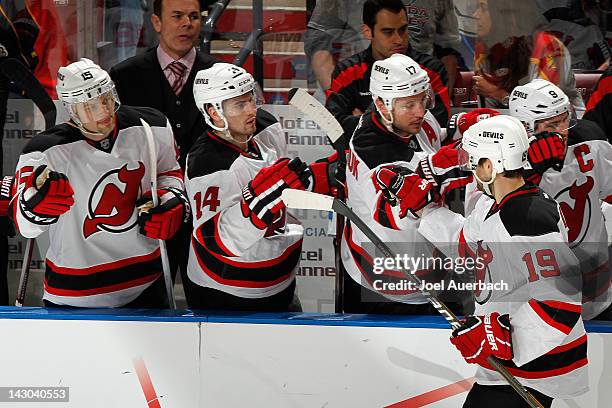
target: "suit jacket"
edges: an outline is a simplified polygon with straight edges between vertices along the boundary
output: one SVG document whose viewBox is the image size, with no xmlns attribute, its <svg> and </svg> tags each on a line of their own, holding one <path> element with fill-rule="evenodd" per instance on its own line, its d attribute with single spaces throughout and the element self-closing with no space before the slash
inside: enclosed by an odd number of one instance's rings
<svg viewBox="0 0 612 408">
<path fill-rule="evenodd" d="M 110 74 L 115 84 L 121 103 L 133 106 L 145 106 L 155 108 L 164 113 L 170 121 L 180 153 L 180 158 L 179 162 L 184 170 L 186 156 L 196 139 L 204 132 L 206 125 L 203 116 L 196 106 L 193 97 L 193 84 L 196 73 L 200 70 L 209 68 L 219 60 L 198 51 L 192 68 L 186 82 L 179 95 L 175 95 L 162 70 L 157 57 L 157 47 L 152 47 L 143 53 L 130 58 L 118 64 L 111 68 Z"/>
</svg>

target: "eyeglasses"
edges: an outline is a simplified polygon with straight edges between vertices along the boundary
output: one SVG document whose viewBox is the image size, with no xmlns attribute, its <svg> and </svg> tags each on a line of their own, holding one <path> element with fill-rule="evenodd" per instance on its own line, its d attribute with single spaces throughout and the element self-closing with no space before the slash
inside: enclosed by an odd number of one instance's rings
<svg viewBox="0 0 612 408">
<path fill-rule="evenodd" d="M 569 113 L 565 113 L 562 117 L 553 118 L 548 120 L 544 120 L 537 122 L 537 127 L 540 131 L 559 132 L 564 131 L 570 128 L 570 122 L 571 122 Z"/>
<path fill-rule="evenodd" d="M 429 94 L 427 93 L 420 98 L 407 100 L 398 101 L 394 103 L 393 108 L 397 113 L 408 112 L 413 112 L 417 108 L 425 110 L 430 109 L 432 100 Z"/>
</svg>

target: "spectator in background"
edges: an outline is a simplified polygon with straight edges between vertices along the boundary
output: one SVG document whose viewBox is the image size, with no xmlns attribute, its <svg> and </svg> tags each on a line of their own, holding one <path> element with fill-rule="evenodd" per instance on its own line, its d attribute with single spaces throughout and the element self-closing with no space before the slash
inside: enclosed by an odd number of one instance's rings
<svg viewBox="0 0 612 408">
<path fill-rule="evenodd" d="M 608 65 L 610 58 L 610 48 L 600 29 L 586 14 L 581 0 L 541 0 L 537 2 L 548 22 L 545 27 L 547 31 L 559 38 L 568 49 L 572 58 L 572 70 L 604 70 Z"/>
<path fill-rule="evenodd" d="M 51 98 L 57 100 L 56 85 L 56 74 L 60 67 L 68 64 L 68 48 L 65 34 L 57 12 L 55 4 L 52 0 L 29 0 L 29 9 L 40 28 L 34 47 L 39 60 L 35 70 L 35 75 Z"/>
<path fill-rule="evenodd" d="M 315 75 L 323 90 L 330 89 L 335 62 L 368 48 L 369 42 L 361 35 L 364 29 L 362 15 L 364 0 L 351 1 L 335 0 L 318 0 L 308 24 L 305 39 L 305 50 L 310 59 Z M 452 6 L 452 0 L 403 0 L 407 14 L 410 45 L 414 50 L 435 56 L 442 61 L 448 73 L 449 87 L 453 85 L 457 70 L 460 41 L 456 19 Z"/>
<path fill-rule="evenodd" d="M 529 0 L 518 0 L 510 2 L 479 0 L 474 15 L 477 20 L 478 40 L 476 45 L 474 66 L 476 74 L 473 78 L 475 93 L 486 98 L 486 105 L 501 108 L 508 107 L 509 92 L 515 87 L 526 83 L 536 78 L 546 79 L 560 87 L 570 99 L 575 109 L 584 110 L 584 104 L 581 96 L 576 89 L 575 78 L 571 68 L 571 57 L 567 49 L 556 37 L 541 30 L 545 22 L 544 18 L 539 14 L 533 2 Z"/>
<path fill-rule="evenodd" d="M 151 19 L 154 29 L 159 35 L 159 45 L 114 66 L 110 71 L 121 102 L 130 105 L 151 107 L 159 110 L 168 117 L 180 152 L 179 162 L 184 172 L 186 157 L 196 138 L 203 133 L 206 126 L 204 119 L 195 104 L 193 93 L 193 84 L 197 72 L 210 67 L 217 61 L 210 56 L 197 51 L 194 46 L 198 41 L 201 24 L 201 14 L 200 3 L 196 0 L 155 0 Z M 167 244 L 171 263 L 179 262 L 184 287 L 188 300 L 192 288 L 186 275 L 186 264 L 188 256 L 191 227 L 187 225 Z M 171 269 L 175 271 L 176 264 Z"/>
<path fill-rule="evenodd" d="M 584 114 L 583 118 L 597 123 L 602 129 L 604 131 L 609 142 L 612 143 L 612 66 L 609 66 L 600 78 L 593 93 L 589 99 L 585 114 Z"/>
<path fill-rule="evenodd" d="M 431 111 L 440 125 L 445 127 L 449 117 L 450 105 L 446 71 L 441 62 L 432 56 L 415 51 L 408 43 L 408 16 L 401 0 L 366 0 L 363 10 L 364 35 L 370 42 L 370 46 L 366 49 L 337 64 L 332 77 L 332 83 L 328 93 L 326 107 L 339 121 L 343 127 L 345 133 L 341 143 L 346 144 L 358 123 L 360 115 L 364 113 L 371 104 L 372 100 L 369 89 L 371 72 L 374 62 L 387 58 L 396 53 L 404 54 L 415 60 L 428 74 L 431 86 L 435 95 L 435 106 Z"/>
<path fill-rule="evenodd" d="M 144 0 L 106 0 L 106 9 L 108 14 L 105 19 L 107 30 L 113 41 L 113 48 L 116 52 L 114 61 L 109 62 L 111 66 L 136 54 L 138 44 L 143 23 L 143 13 L 147 7 L 147 2 Z"/>
</svg>

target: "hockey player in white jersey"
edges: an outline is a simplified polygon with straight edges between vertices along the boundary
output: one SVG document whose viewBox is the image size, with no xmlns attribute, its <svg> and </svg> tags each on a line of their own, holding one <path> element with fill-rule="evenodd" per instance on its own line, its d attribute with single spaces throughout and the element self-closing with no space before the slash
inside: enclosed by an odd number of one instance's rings
<svg viewBox="0 0 612 408">
<path fill-rule="evenodd" d="M 390 200 L 376 187 L 375 178 L 381 168 L 389 171 L 385 174 L 408 173 L 416 171 L 419 161 L 441 148 L 441 130 L 437 122 L 428 109 L 432 106 L 433 98 L 427 73 L 410 57 L 396 53 L 392 57 L 375 62 L 369 86 L 374 103 L 362 117 L 349 144 L 346 173 L 347 203 L 383 241 L 407 243 L 399 250 L 430 255 L 434 249 L 417 231 L 418 220 L 413 216 L 390 206 Z M 344 311 L 358 313 L 387 313 L 430 314 L 436 312 L 417 291 L 402 287 L 403 277 L 395 270 L 375 271 L 373 248 L 368 238 L 347 221 L 341 246 L 342 263 L 346 272 L 344 276 L 345 286 Z M 437 281 L 445 272 L 423 268 L 417 272 L 424 280 Z M 395 284 L 400 290 L 386 290 Z M 388 296 L 397 302 L 388 301 Z"/>
<path fill-rule="evenodd" d="M 525 182 L 522 176 L 527 159 L 528 135 L 521 122 L 510 116 L 500 115 L 475 124 L 465 132 L 461 145 L 459 162 L 471 171 L 484 194 L 480 196 L 474 209 L 467 218 L 433 203 L 420 211 L 410 203 L 406 209 L 421 215 L 418 231 L 450 257 L 470 256 L 476 260 L 475 279 L 480 286 L 474 292 L 476 305 L 474 315 L 466 320 L 463 327 L 454 331 L 451 340 L 468 362 L 478 364 L 476 383 L 467 397 L 463 407 L 524 407 L 525 403 L 485 360 L 490 355 L 497 357 L 520 382 L 530 390 L 543 406 L 550 407 L 554 398 L 572 398 L 587 391 L 587 339 L 581 316 L 581 279 L 577 260 L 568 245 L 565 225 L 557 203 L 535 185 Z M 415 186 L 414 194 L 425 198 L 427 180 L 404 177 L 401 181 Z"/>
<path fill-rule="evenodd" d="M 612 301 L 611 272 L 606 228 L 601 208 L 601 200 L 610 199 L 612 194 L 612 148 L 602 130 L 593 122 L 576 119 L 568 98 L 557 86 L 545 80 L 536 79 L 525 85 L 517 86 L 511 93 L 509 106 L 510 114 L 521 121 L 531 135 L 535 135 L 535 140 L 530 143 L 529 161 L 534 164 L 528 179 L 537 184 L 558 202 L 569 228 L 568 235 L 571 247 L 580 261 L 583 275 L 583 318 L 612 320 Z"/>
<path fill-rule="evenodd" d="M 17 165 L 16 180 L 17 189 L 12 204 L 11 213 L 20 234 L 32 239 L 49 230 L 51 244 L 47 253 L 43 300 L 46 306 L 79 307 L 167 307 L 158 239 L 169 239 L 189 215 L 171 127 L 164 115 L 153 109 L 120 105 L 110 75 L 87 58 L 58 69 L 57 95 L 70 115 L 70 120 L 38 134 L 25 147 Z M 151 126 L 156 147 L 157 174 L 151 174 L 149 152 L 141 118 Z M 151 209 L 151 177 L 157 178 L 160 205 Z M 138 210 L 141 203 L 147 210 Z"/>
<path fill-rule="evenodd" d="M 188 303 L 191 308 L 257 311 L 288 311 L 292 303 L 295 290 L 295 276 L 301 255 L 303 227 L 286 209 L 279 195 L 285 188 L 308 189 L 321 193 L 330 193 L 327 172 L 329 162 L 325 160 L 308 166 L 297 158 L 289 161 L 285 137 L 281 126 L 273 116 L 259 107 L 261 99 L 253 77 L 240 67 L 225 63 L 216 63 L 213 67 L 197 72 L 194 85 L 194 98 L 209 127 L 196 141 L 188 154 L 186 170 L 186 191 L 193 209 L 193 230 L 188 267 L 189 285 L 198 285 L 191 289 Z"/>
</svg>

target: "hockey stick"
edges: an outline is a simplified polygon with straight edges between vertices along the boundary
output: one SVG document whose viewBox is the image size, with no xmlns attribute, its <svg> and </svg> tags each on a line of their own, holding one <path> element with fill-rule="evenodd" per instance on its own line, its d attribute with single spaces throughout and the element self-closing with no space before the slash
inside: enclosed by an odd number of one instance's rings
<svg viewBox="0 0 612 408">
<path fill-rule="evenodd" d="M 157 194 L 157 156 L 154 137 L 150 126 L 142 117 L 140 120 L 142 124 L 147 141 L 150 162 L 149 164 L 151 171 L 151 191 L 153 206 L 157 208 L 159 201 Z M 160 254 L 162 262 L 163 274 L 169 305 L 171 310 L 175 310 L 176 306 L 169 262 L 165 240 L 159 239 Z"/>
<path fill-rule="evenodd" d="M 29 277 L 29 270 L 32 257 L 33 251 L 34 238 L 28 238 L 26 242 L 26 247 L 24 253 L 24 257 L 22 263 L 20 278 L 15 302 L 15 306 L 22 307 L 24 303 L 27 288 L 27 284 Z"/>
<path fill-rule="evenodd" d="M 56 110 L 55 105 L 33 73 L 21 62 L 15 58 L 0 58 L 0 73 L 10 80 L 18 88 L 23 91 L 28 98 L 32 100 L 39 109 L 45 119 L 46 128 L 48 129 L 55 125 L 56 115 Z"/>
<path fill-rule="evenodd" d="M 292 208 L 332 211 L 341 214 L 365 234 L 385 257 L 395 259 L 396 257 L 392 250 L 343 202 L 328 196 L 301 190 L 285 189 L 282 194 L 282 199 L 287 207 Z M 495 356 L 488 356 L 487 361 L 509 384 L 532 408 L 544 408 L 537 400 L 501 363 Z M 437 296 L 434 292 L 421 289 L 421 293 L 449 323 L 453 329 L 461 328 L 462 324 L 453 313 Z M 406 278 L 420 288 L 422 280 L 415 274 L 402 270 Z"/>
<path fill-rule="evenodd" d="M 335 148 L 338 155 L 338 161 L 335 175 L 337 186 L 336 199 L 345 200 L 345 192 L 344 188 L 345 176 L 346 156 L 341 146 L 336 144 L 344 132 L 342 127 L 333 115 L 316 99 L 303 89 L 293 88 L 288 93 L 290 99 L 289 103 L 294 106 L 312 120 L 325 132 Z M 334 238 L 334 244 L 335 250 L 334 254 L 336 271 L 335 284 L 335 312 L 339 313 L 343 312 L 344 281 L 343 278 L 340 248 L 344 226 L 344 217 L 336 213 L 336 235 Z"/>
</svg>

